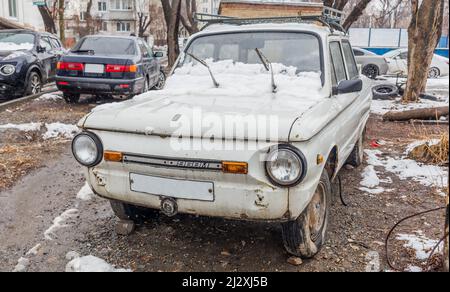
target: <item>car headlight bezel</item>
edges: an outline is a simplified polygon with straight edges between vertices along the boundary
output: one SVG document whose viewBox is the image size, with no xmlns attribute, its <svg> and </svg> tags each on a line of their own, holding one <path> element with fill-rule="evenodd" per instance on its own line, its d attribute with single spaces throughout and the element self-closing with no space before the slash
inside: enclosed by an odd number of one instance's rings
<svg viewBox="0 0 450 292">
<path fill-rule="evenodd" d="M 275 185 L 281 187 L 295 187 L 303 181 L 306 176 L 308 167 L 306 158 L 304 154 L 300 150 L 295 147 L 291 145 L 286 144 L 282 144 L 271 148 L 268 154 L 265 162 L 265 166 L 266 174 L 270 182 Z M 292 179 L 288 181 L 284 181 L 278 177 L 272 172 L 271 167 L 272 159 L 275 155 L 283 153 L 291 156 L 292 159 L 298 162 L 299 167 L 298 174 Z"/>
<path fill-rule="evenodd" d="M 0 74 L 2 74 L 4 76 L 10 76 L 14 74 L 16 70 L 16 67 L 14 65 L 10 64 L 7 64 L 0 67 Z M 8 69 L 9 68 L 10 69 L 9 73 L 4 70 Z"/>
<path fill-rule="evenodd" d="M 103 159 L 103 145 L 99 137 L 95 134 L 91 132 L 84 131 L 73 138 L 72 143 L 72 153 L 77 162 L 86 167 L 90 168 L 100 164 Z M 90 146 L 94 146 L 96 151 L 95 155 L 95 159 L 87 160 L 84 161 L 80 156 L 81 149 L 77 149 L 79 146 L 77 142 L 82 138 L 89 139 L 85 141 L 91 142 Z"/>
</svg>

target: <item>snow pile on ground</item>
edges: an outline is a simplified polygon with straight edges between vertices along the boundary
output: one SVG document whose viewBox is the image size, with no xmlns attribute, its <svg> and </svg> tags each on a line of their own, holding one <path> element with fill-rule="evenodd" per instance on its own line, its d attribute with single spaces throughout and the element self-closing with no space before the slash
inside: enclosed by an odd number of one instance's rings
<svg viewBox="0 0 450 292">
<path fill-rule="evenodd" d="M 86 182 L 84 186 L 82 188 L 78 193 L 77 195 L 77 199 L 84 201 L 88 201 L 93 199 L 95 195 L 92 190 L 88 183 Z"/>
<path fill-rule="evenodd" d="M 364 170 L 362 174 L 362 180 L 360 183 L 361 187 L 359 189 L 364 192 L 375 195 L 387 192 L 391 192 L 393 190 L 388 190 L 382 187 L 380 187 L 380 183 L 392 183 L 392 180 L 389 178 L 384 180 L 379 178 L 378 175 L 377 171 L 375 169 L 374 165 L 368 165 Z"/>
<path fill-rule="evenodd" d="M 26 123 L 24 124 L 10 124 L 0 125 L 0 131 L 3 130 L 13 129 L 26 132 L 36 131 L 40 131 L 42 124 L 40 123 Z"/>
<path fill-rule="evenodd" d="M 407 155 L 413 151 L 413 150 L 419 146 L 424 145 L 430 146 L 437 145 L 441 142 L 439 139 L 432 139 L 430 140 L 422 140 L 416 141 L 408 145 L 406 149 L 405 154 Z"/>
<path fill-rule="evenodd" d="M 399 234 L 396 238 L 397 240 L 405 242 L 404 247 L 409 248 L 415 251 L 416 259 L 423 261 L 428 259 L 431 253 L 433 248 L 437 245 L 438 241 L 430 239 L 425 236 L 422 231 L 417 231 L 416 234 Z"/>
<path fill-rule="evenodd" d="M 43 139 L 46 140 L 55 138 L 60 137 L 67 138 L 69 139 L 74 137 L 80 131 L 78 127 L 74 125 L 60 123 L 58 122 L 56 123 L 46 124 L 47 132 L 43 135 Z"/>
<path fill-rule="evenodd" d="M 71 226 L 66 222 L 69 220 L 77 216 L 78 216 L 78 210 L 76 209 L 69 209 L 53 220 L 53 225 L 44 232 L 45 239 L 50 241 L 54 239 L 53 238 L 52 236 L 56 236 L 55 232 L 63 228 Z"/>
<path fill-rule="evenodd" d="M 27 269 L 30 263 L 29 259 L 22 257 L 18 260 L 18 262 L 13 271 L 14 272 L 26 272 Z"/>
<path fill-rule="evenodd" d="M 57 101 L 63 99 L 62 96 L 54 94 L 45 94 L 36 99 L 36 101 Z"/>
<path fill-rule="evenodd" d="M 132 272 L 131 270 L 123 269 L 117 269 L 113 266 L 102 259 L 96 257 L 91 255 L 82 257 L 76 256 L 76 253 L 71 253 L 69 257 L 73 258 L 66 266 L 65 272 Z"/>
<path fill-rule="evenodd" d="M 449 106 L 449 102 L 448 98 L 441 101 L 422 100 L 418 103 L 414 103 L 402 104 L 400 99 L 394 100 L 373 100 L 371 108 L 372 113 L 379 115 L 383 115 L 390 111 L 403 111 L 419 109 L 428 108 Z"/>
<path fill-rule="evenodd" d="M 410 179 L 420 183 L 425 186 L 430 187 L 434 186 L 442 189 L 448 187 L 448 170 L 447 168 L 431 165 L 427 165 L 421 164 L 413 160 L 402 158 L 395 159 L 390 157 L 381 158 L 383 153 L 378 150 L 366 150 L 365 152 L 368 156 L 368 164 L 370 165 L 384 167 L 386 170 L 395 174 L 402 180 Z"/>
<path fill-rule="evenodd" d="M 33 49 L 34 45 L 31 43 L 26 43 L 18 44 L 6 42 L 2 42 L 0 46 L 0 51 L 8 51 L 25 50 L 29 50 Z"/>
</svg>

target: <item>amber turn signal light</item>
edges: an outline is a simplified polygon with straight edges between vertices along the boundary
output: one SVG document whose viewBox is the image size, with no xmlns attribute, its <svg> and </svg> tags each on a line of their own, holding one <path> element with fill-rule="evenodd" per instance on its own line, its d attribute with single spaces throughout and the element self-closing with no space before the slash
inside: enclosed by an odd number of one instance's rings
<svg viewBox="0 0 450 292">
<path fill-rule="evenodd" d="M 105 161 L 116 162 L 122 162 L 123 158 L 123 154 L 120 152 L 109 151 L 105 151 L 104 153 L 104 157 Z"/>
<path fill-rule="evenodd" d="M 247 163 L 239 162 L 223 162 L 222 164 L 223 172 L 225 173 L 244 174 L 248 174 L 248 165 Z"/>
</svg>

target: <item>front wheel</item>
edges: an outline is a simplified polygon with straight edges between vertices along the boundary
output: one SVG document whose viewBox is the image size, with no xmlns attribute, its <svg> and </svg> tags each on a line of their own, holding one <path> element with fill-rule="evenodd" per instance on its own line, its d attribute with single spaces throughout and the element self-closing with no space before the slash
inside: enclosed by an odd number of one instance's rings
<svg viewBox="0 0 450 292">
<path fill-rule="evenodd" d="M 328 225 L 331 203 L 331 198 L 332 190 L 330 180 L 326 170 L 324 170 L 317 188 L 310 203 L 300 216 L 294 221 L 283 223 L 282 228 L 283 243 L 288 253 L 306 259 L 312 258 L 318 253 L 325 242 L 326 233 Z"/>
<path fill-rule="evenodd" d="M 31 72 L 28 78 L 26 90 L 26 95 L 34 95 L 40 93 L 42 90 L 42 81 L 40 75 L 36 72 L 32 71 L 34 72 Z"/>
<path fill-rule="evenodd" d="M 112 209 L 116 216 L 117 217 L 122 220 L 130 220 L 136 223 L 136 224 L 140 224 L 146 220 L 150 218 L 155 218 L 159 212 L 156 210 L 148 209 L 124 203 L 119 201 L 111 200 L 110 203 Z"/>
<path fill-rule="evenodd" d="M 162 90 L 164 88 L 166 81 L 166 75 L 161 69 L 159 76 L 158 82 L 153 88 L 153 90 Z"/>
<path fill-rule="evenodd" d="M 368 65 L 363 68 L 362 73 L 364 75 L 371 79 L 375 79 L 380 75 L 380 71 L 378 67 L 375 65 Z"/>
</svg>

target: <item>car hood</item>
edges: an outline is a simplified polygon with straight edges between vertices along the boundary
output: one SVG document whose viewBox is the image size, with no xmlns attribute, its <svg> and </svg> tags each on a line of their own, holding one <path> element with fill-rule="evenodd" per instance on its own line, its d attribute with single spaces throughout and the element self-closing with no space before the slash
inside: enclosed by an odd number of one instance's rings
<svg viewBox="0 0 450 292">
<path fill-rule="evenodd" d="M 271 75 L 263 69 L 262 65 L 229 65 L 226 71 L 221 67 L 211 68 L 220 84 L 219 88 L 214 87 L 206 68 L 197 66 L 181 68 L 168 80 L 166 89 L 141 95 L 127 102 L 99 106 L 80 122 L 80 126 L 86 129 L 91 129 L 175 137 L 218 138 L 226 139 L 288 141 L 292 125 L 300 116 L 325 100 L 327 96 L 322 87 L 320 75 L 316 73 L 309 73 L 300 75 L 276 69 L 275 79 L 278 86 L 277 94 L 271 91 Z"/>
<path fill-rule="evenodd" d="M 29 51 L 24 50 L 8 51 L 1 51 L 0 49 L 0 61 L 4 60 L 5 58 L 9 57 L 9 59 L 15 59 L 19 57 L 24 56 L 30 53 L 29 52 Z"/>
</svg>

